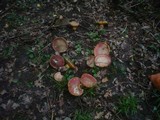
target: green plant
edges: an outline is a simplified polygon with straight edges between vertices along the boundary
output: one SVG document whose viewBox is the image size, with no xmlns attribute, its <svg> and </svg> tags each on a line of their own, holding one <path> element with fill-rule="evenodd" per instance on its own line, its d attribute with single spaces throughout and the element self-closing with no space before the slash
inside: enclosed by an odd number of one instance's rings
<svg viewBox="0 0 160 120">
<path fill-rule="evenodd" d="M 122 63 L 118 61 L 112 61 L 112 63 L 110 67 L 112 73 L 117 74 L 123 76 L 121 75 L 126 75 L 126 70 L 127 72 L 125 65 Z"/>
<path fill-rule="evenodd" d="M 69 71 L 68 69 L 64 75 L 64 78 L 67 80 L 69 80 L 74 77 L 74 73 L 73 70 L 69 69 Z"/>
<path fill-rule="evenodd" d="M 152 113 L 155 113 L 158 120 L 160 119 L 160 91 L 156 90 L 154 90 L 153 93 L 154 102 L 154 106 L 152 111 L 154 112 Z"/>
<path fill-rule="evenodd" d="M 18 9 L 20 10 L 24 10 L 29 9 L 29 8 L 34 6 L 35 3 L 37 3 L 37 0 L 16 0 L 16 4 Z"/>
<path fill-rule="evenodd" d="M 93 118 L 90 111 L 78 110 L 76 110 L 74 116 L 74 120 L 93 120 Z"/>
<path fill-rule="evenodd" d="M 137 109 L 138 101 L 136 97 L 131 95 L 127 95 L 129 96 L 124 96 L 120 98 L 118 103 L 117 110 L 119 114 L 120 112 L 120 114 L 128 116 L 129 115 L 134 115 L 137 111 Z"/>
<path fill-rule="evenodd" d="M 106 34 L 106 30 L 104 29 L 100 29 L 99 32 L 100 35 L 105 35 Z"/>
<path fill-rule="evenodd" d="M 82 51 L 82 46 L 79 44 L 78 44 L 75 46 L 76 50 L 75 49 L 76 53 L 80 54 Z"/>
<path fill-rule="evenodd" d="M 34 86 L 34 85 L 33 81 L 31 81 L 27 83 L 27 85 L 29 88 L 33 88 Z"/>
<path fill-rule="evenodd" d="M 16 48 L 18 47 L 18 44 L 11 44 L 11 45 L 3 49 L 2 53 L 2 57 L 6 59 L 7 58 L 11 57 L 11 56 Z"/>
<path fill-rule="evenodd" d="M 58 82 L 59 81 L 55 81 L 56 85 L 55 86 L 58 90 L 63 91 L 63 90 L 67 90 L 67 88 L 68 80 L 64 79 L 65 80 Z"/>
<path fill-rule="evenodd" d="M 98 32 L 91 32 L 87 33 L 87 34 L 92 41 L 95 42 L 99 41 L 100 40 L 100 36 L 99 36 Z"/>
<path fill-rule="evenodd" d="M 42 43 L 35 43 L 39 45 L 37 46 L 32 48 L 28 47 L 30 48 L 27 48 L 27 52 L 26 52 L 28 56 L 28 57 L 31 61 L 32 62 L 35 64 L 40 65 L 38 64 L 42 64 L 49 60 L 50 56 L 50 54 L 46 54 L 43 50 L 44 46 Z"/>
<path fill-rule="evenodd" d="M 88 58 L 89 55 L 93 54 L 93 50 L 91 49 L 85 49 L 85 54 Z"/>
<path fill-rule="evenodd" d="M 95 78 L 97 75 L 97 74 L 100 70 L 100 68 L 96 66 L 97 67 L 92 68 L 91 71 L 92 74 Z"/>
<path fill-rule="evenodd" d="M 94 88 L 87 88 L 89 89 L 85 88 L 84 91 L 83 96 L 95 97 L 96 93 L 96 89 Z"/>
<path fill-rule="evenodd" d="M 10 28 L 11 26 L 11 28 L 14 27 L 21 26 L 22 25 L 27 21 L 27 17 L 25 16 L 23 16 L 14 12 L 10 12 L 12 13 L 9 13 L 6 17 L 7 22 Z"/>
</svg>

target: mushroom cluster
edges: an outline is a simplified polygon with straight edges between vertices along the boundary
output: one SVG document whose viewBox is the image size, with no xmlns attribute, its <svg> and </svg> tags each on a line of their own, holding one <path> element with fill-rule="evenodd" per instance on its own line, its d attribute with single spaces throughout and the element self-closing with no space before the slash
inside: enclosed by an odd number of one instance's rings
<svg viewBox="0 0 160 120">
<path fill-rule="evenodd" d="M 69 93 L 75 96 L 81 96 L 83 94 L 84 90 L 83 91 L 82 86 L 86 87 L 87 88 L 91 88 L 95 86 L 96 86 L 97 82 L 97 80 L 91 75 L 87 73 L 85 73 L 80 77 L 82 78 L 76 77 L 75 77 L 69 80 L 68 85 L 68 87 Z"/>
<path fill-rule="evenodd" d="M 71 68 L 76 69 L 76 66 L 71 62 L 72 61 L 68 59 L 68 58 L 60 56 L 61 55 L 53 55 L 50 59 L 50 64 L 53 68 L 57 69 L 64 66 L 66 61 L 66 66 L 67 68 Z M 51 44 L 53 49 L 57 52 L 58 52 L 58 54 L 66 52 L 68 48 L 68 45 L 66 39 L 62 37 L 55 37 L 57 38 L 53 39 L 52 44 Z"/>
<path fill-rule="evenodd" d="M 59 54 L 57 55 L 52 55 L 50 59 L 50 65 L 55 69 L 63 68 L 64 67 L 68 69 L 69 68 L 73 68 L 76 72 L 78 69 L 72 62 L 67 56 L 66 58 L 63 54 L 63 57 L 60 55 L 68 50 L 68 44 L 65 38 L 61 37 L 57 37 L 52 41 L 51 45 L 54 50 Z M 94 51 L 94 55 L 89 56 L 87 60 L 87 65 L 90 67 L 94 67 L 94 65 L 101 67 L 107 67 L 111 62 L 111 58 L 109 54 L 110 53 L 110 49 L 109 45 L 105 42 L 100 42 L 95 46 Z M 87 73 L 84 73 L 80 78 L 78 77 L 74 77 L 68 81 L 68 89 L 69 93 L 75 96 L 80 96 L 83 94 L 84 90 L 82 87 L 91 88 L 97 85 L 97 80 L 91 75 Z M 55 80 L 60 82 L 61 81 L 65 78 L 64 77 L 58 70 L 53 76 Z M 78 25 L 79 27 L 79 22 L 75 21 L 72 21 L 68 24 L 74 29 L 72 30 L 77 30 Z M 102 28 L 107 24 L 107 21 L 100 21 L 97 23 L 101 26 L 99 27 Z"/>
<path fill-rule="evenodd" d="M 109 45 L 105 42 L 100 42 L 95 46 L 94 51 L 94 56 L 92 55 L 88 57 L 87 61 L 87 65 L 90 67 L 94 67 L 94 65 L 98 66 L 99 67 L 106 67 L 110 65 L 111 63 L 111 58 L 109 54 L 110 53 L 110 49 Z"/>
</svg>

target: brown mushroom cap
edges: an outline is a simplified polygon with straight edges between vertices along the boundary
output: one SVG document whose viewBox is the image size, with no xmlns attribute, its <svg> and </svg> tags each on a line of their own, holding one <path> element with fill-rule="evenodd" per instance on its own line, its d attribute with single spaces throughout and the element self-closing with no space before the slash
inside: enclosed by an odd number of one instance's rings
<svg viewBox="0 0 160 120">
<path fill-rule="evenodd" d="M 96 22 L 101 25 L 109 24 L 108 23 L 108 22 L 104 20 L 103 22 L 103 20 L 101 21 Z"/>
<path fill-rule="evenodd" d="M 106 67 L 110 65 L 111 63 L 111 57 L 108 55 L 97 55 L 95 58 L 95 65 L 101 67 Z"/>
<path fill-rule="evenodd" d="M 62 81 L 64 76 L 60 73 L 62 72 L 57 72 L 54 74 L 54 78 L 55 80 L 60 82 L 61 81 Z"/>
<path fill-rule="evenodd" d="M 100 55 L 109 55 L 110 51 L 110 49 L 109 45 L 105 42 L 100 42 L 95 46 L 94 50 L 94 54 L 95 56 Z"/>
<path fill-rule="evenodd" d="M 72 20 L 69 24 L 73 27 L 78 27 L 79 26 L 79 22 L 73 21 Z"/>
<path fill-rule="evenodd" d="M 83 89 L 81 87 L 80 78 L 76 77 L 75 77 L 71 79 L 70 79 L 68 83 L 68 87 L 69 93 L 75 96 L 81 96 L 83 93 Z"/>
<path fill-rule="evenodd" d="M 90 67 L 94 67 L 94 61 L 95 57 L 92 55 L 90 55 L 87 59 L 87 63 L 86 64 Z"/>
<path fill-rule="evenodd" d="M 158 73 L 156 74 L 150 75 L 149 78 L 155 87 L 156 88 L 160 90 L 160 73 Z"/>
<path fill-rule="evenodd" d="M 96 85 L 97 83 L 97 81 L 92 75 L 85 73 L 81 76 L 80 82 L 81 80 L 82 85 L 83 85 L 88 88 L 90 88 Z"/>
<path fill-rule="evenodd" d="M 65 39 L 62 37 L 59 37 L 55 38 L 52 42 L 52 48 L 56 51 L 60 53 L 67 51 L 68 47 L 68 45 L 66 39 Z"/>
<path fill-rule="evenodd" d="M 52 55 L 52 57 L 50 59 L 50 64 L 52 67 L 57 69 L 58 68 L 64 66 L 65 63 L 63 57 L 62 57 L 58 55 Z"/>
</svg>

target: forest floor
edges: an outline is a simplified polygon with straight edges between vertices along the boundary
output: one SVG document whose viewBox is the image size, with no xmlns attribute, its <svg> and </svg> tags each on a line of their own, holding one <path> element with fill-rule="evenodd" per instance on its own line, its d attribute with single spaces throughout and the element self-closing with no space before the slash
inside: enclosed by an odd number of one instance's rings
<svg viewBox="0 0 160 120">
<path fill-rule="evenodd" d="M 121 10 L 114 10 L 109 3 L 103 1 L 81 2 L 37 2 L 33 0 L 29 0 L 28 2 L 22 3 L 19 1 L 7 7 L 7 10 L 1 13 L 0 21 L 0 97 L 0 119 L 3 120 L 152 120 L 160 118 L 160 99 L 158 104 L 157 101 L 160 93 L 153 87 L 148 78 L 149 75 L 160 72 L 160 35 L 152 25 L 145 21 L 139 22 L 130 15 Z M 58 82 L 53 79 L 53 74 L 58 71 L 50 66 L 49 62 L 51 55 L 56 54 L 51 46 L 51 42 L 56 37 L 64 37 L 67 41 L 69 45 L 68 51 L 62 54 L 71 59 L 78 68 L 78 72 L 71 69 L 62 72 L 65 78 L 65 82 Z M 91 68 L 86 65 L 86 59 L 88 56 L 93 54 L 93 50 L 96 44 L 104 41 L 108 43 L 111 49 L 111 53 L 110 54 L 112 61 L 111 65 L 105 68 L 95 67 Z M 77 97 L 73 96 L 68 92 L 67 81 L 76 76 L 79 77 L 84 73 L 89 73 L 97 79 L 98 84 L 95 88 L 89 89 L 85 89 L 84 95 Z M 79 21 L 80 25 L 75 32 L 67 23 L 67 22 L 71 20 Z M 95 23 L 99 20 L 107 20 L 108 24 L 103 29 L 99 29 L 99 26 Z M 58 18 L 63 15 L 63 22 Z"/>
</svg>

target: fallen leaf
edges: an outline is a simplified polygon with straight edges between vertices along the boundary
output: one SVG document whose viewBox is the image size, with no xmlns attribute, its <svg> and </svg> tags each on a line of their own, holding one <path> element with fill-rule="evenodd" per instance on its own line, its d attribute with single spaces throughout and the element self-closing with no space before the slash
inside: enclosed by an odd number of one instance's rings
<svg viewBox="0 0 160 120">
<path fill-rule="evenodd" d="M 95 115 L 94 119 L 100 119 L 104 114 L 104 112 L 96 112 L 96 117 Z"/>
<path fill-rule="evenodd" d="M 106 77 L 102 79 L 102 83 L 104 83 L 108 81 L 108 78 Z"/>
</svg>

